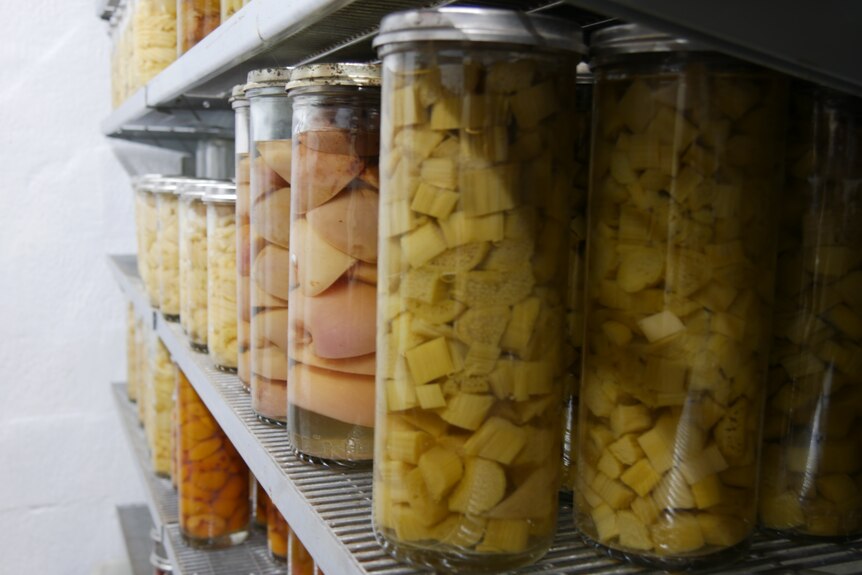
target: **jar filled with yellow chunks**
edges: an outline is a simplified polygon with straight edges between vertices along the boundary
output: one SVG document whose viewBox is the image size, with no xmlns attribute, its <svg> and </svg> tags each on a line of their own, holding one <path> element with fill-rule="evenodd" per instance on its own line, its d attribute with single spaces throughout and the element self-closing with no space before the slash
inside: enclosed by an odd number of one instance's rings
<svg viewBox="0 0 862 575">
<path fill-rule="evenodd" d="M 157 335 L 153 334 L 150 346 L 150 381 L 147 387 L 146 429 L 152 464 L 154 472 L 159 476 L 170 477 L 171 455 L 170 451 L 171 435 L 171 415 L 173 394 L 176 378 L 176 368 L 167 349 Z"/>
<path fill-rule="evenodd" d="M 253 411 L 265 422 L 284 425 L 287 419 L 288 339 L 287 317 L 290 288 L 290 203 L 292 109 L 285 90 L 291 72 L 290 68 L 270 68 L 249 72 L 245 93 L 249 101 L 251 144 L 248 151 L 251 169 L 248 207 L 249 212 L 250 320 L 250 382 Z"/>
<path fill-rule="evenodd" d="M 177 7 L 177 43 L 178 55 L 181 56 L 202 40 L 211 32 L 221 24 L 221 0 L 178 0 Z"/>
<path fill-rule="evenodd" d="M 288 551 L 289 527 L 286 521 L 274 503 L 267 498 L 267 517 L 266 521 L 267 537 L 267 546 L 271 556 L 276 560 L 280 562 L 286 562 L 288 558 Z M 293 571 L 288 571 L 293 575 Z"/>
<path fill-rule="evenodd" d="M 312 64 L 294 69 L 287 91 L 293 106 L 293 133 L 290 229 L 290 285 L 288 323 L 289 384 L 288 389 L 288 433 L 297 456 L 307 461 L 354 465 L 373 460 L 378 230 L 378 172 L 380 109 L 380 66 L 375 64 Z"/>
<path fill-rule="evenodd" d="M 563 402 L 573 354 L 566 335 L 569 228 L 574 212 L 577 111 L 574 98 L 576 65 L 584 49 L 578 27 L 565 21 L 503 10 L 448 8 L 397 13 L 384 19 L 375 43 L 383 60 L 381 147 L 380 267 L 384 275 L 378 285 L 377 376 L 374 484 L 374 524 L 380 542 L 396 557 L 440 569 L 497 571 L 531 563 L 547 552 L 555 530 L 562 455 Z"/>
<path fill-rule="evenodd" d="M 134 5 L 133 26 L 133 54 L 134 74 L 140 84 L 144 85 L 174 61 L 177 56 L 177 0 L 136 0 Z"/>
<path fill-rule="evenodd" d="M 224 22 L 249 2 L 251 0 L 221 0 L 220 13 L 220 21 Z"/>
<path fill-rule="evenodd" d="M 157 240 L 158 220 L 157 200 L 155 190 L 161 177 L 157 175 L 145 175 L 133 181 L 136 196 L 135 205 L 137 252 L 137 262 L 138 270 L 151 306 L 157 310 L 159 306 L 158 267 L 159 257 Z"/>
<path fill-rule="evenodd" d="M 249 102 L 245 95 L 245 85 L 238 85 L 233 88 L 230 101 L 235 113 L 235 157 L 236 199 L 235 222 L 236 231 L 237 303 L 237 373 L 244 390 L 250 391 L 250 341 L 251 337 L 250 270 L 250 220 L 249 197 L 250 171 L 249 148 L 250 143 L 249 124 Z"/>
<path fill-rule="evenodd" d="M 137 325 L 137 319 L 133 303 L 128 303 L 127 308 L 126 358 L 127 364 L 127 396 L 130 401 L 137 402 L 141 373 L 138 364 L 137 351 L 138 353 L 137 339 L 139 336 L 136 329 Z"/>
<path fill-rule="evenodd" d="M 207 345 L 210 356 L 218 369 L 229 372 L 235 372 L 237 364 L 237 283 L 235 210 L 236 204 L 236 185 L 232 183 L 212 183 L 208 188 L 204 197 L 207 213 L 207 315 Z"/>
<path fill-rule="evenodd" d="M 178 491 L 180 532 L 186 543 L 195 548 L 220 548 L 242 543 L 249 535 L 250 512 L 249 469 L 182 371 L 178 371 L 177 387 L 179 451 L 179 480 Z"/>
<path fill-rule="evenodd" d="M 156 250 L 158 258 L 157 271 L 158 294 L 159 308 L 166 320 L 171 321 L 178 321 L 180 312 L 179 261 L 179 193 L 178 189 L 185 178 L 161 178 L 155 185 L 158 221 L 156 236 Z"/>
<path fill-rule="evenodd" d="M 785 191 L 782 197 L 773 345 L 771 350 L 759 511 L 762 526 L 785 534 L 804 537 L 851 538 L 862 534 L 862 385 L 862 262 L 862 101 L 801 82 L 793 86 L 789 117 Z"/>
<path fill-rule="evenodd" d="M 595 33 L 593 45 L 596 55 L 584 354 L 577 444 L 576 525 L 589 538 L 614 554 L 663 568 L 685 568 L 705 562 L 711 565 L 742 552 L 754 528 L 760 440 L 775 272 L 776 199 L 781 176 L 787 80 L 774 73 L 706 51 L 704 47 L 636 25 L 620 25 Z"/>
<path fill-rule="evenodd" d="M 149 362 L 150 353 L 149 348 L 151 340 L 155 336 L 152 329 L 152 325 L 143 318 L 138 318 L 136 325 L 136 350 L 137 368 L 140 374 L 139 379 L 137 410 L 138 420 L 142 427 L 145 427 L 146 423 L 147 406 L 149 395 L 147 390 L 151 383 L 150 360 Z"/>
<path fill-rule="evenodd" d="M 182 326 L 189 339 L 190 346 L 197 351 L 207 352 L 208 315 L 207 304 L 207 213 L 203 198 L 206 190 L 213 181 L 203 180 L 192 180 L 181 185 L 180 202 L 180 282 L 181 304 L 180 318 Z"/>
</svg>

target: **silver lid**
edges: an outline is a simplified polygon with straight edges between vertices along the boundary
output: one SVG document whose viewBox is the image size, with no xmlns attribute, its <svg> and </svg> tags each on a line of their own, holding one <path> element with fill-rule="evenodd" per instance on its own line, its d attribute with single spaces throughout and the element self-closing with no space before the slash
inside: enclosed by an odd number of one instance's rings
<svg viewBox="0 0 862 575">
<path fill-rule="evenodd" d="M 133 176 L 131 179 L 132 186 L 135 191 L 151 192 L 153 184 L 160 178 L 164 176 L 152 173 L 150 174 L 145 174 Z"/>
<path fill-rule="evenodd" d="M 234 104 L 234 108 L 235 106 L 248 101 L 245 92 L 246 88 L 246 84 L 239 84 L 234 86 L 231 91 L 231 95 L 228 100 L 230 104 Z"/>
<path fill-rule="evenodd" d="M 381 73 L 380 65 L 376 63 L 327 63 L 323 64 L 310 64 L 297 67 L 293 70 L 290 81 L 286 87 L 287 91 L 302 87 L 321 86 L 343 86 L 366 87 L 376 87 L 381 85 Z"/>
<path fill-rule="evenodd" d="M 204 192 L 203 201 L 206 203 L 235 203 L 237 198 L 236 190 L 236 186 L 233 182 L 217 181 L 210 181 L 204 187 Z"/>
<path fill-rule="evenodd" d="M 599 62 L 606 57 L 622 54 L 694 51 L 709 51 L 707 47 L 684 38 L 671 35 L 640 24 L 623 24 L 602 29 L 594 33 L 591 40 L 591 50 Z"/>
<path fill-rule="evenodd" d="M 456 7 L 452 8 L 422 9 L 397 12 L 383 18 L 378 35 L 374 38 L 373 45 L 382 57 L 390 44 L 418 41 L 462 41 L 519 45 L 585 54 L 586 50 L 580 28 L 577 24 L 557 18 L 501 9 Z"/>
<path fill-rule="evenodd" d="M 248 73 L 247 82 L 244 88 L 247 96 L 248 91 L 261 88 L 274 87 L 283 87 L 290 81 L 293 68 L 289 67 L 277 67 L 273 68 L 268 68 L 253 70 Z"/>
<path fill-rule="evenodd" d="M 182 176 L 163 176 L 155 179 L 151 182 L 151 188 L 153 192 L 161 194 L 171 194 L 178 195 L 180 192 L 180 187 L 193 178 Z"/>
<path fill-rule="evenodd" d="M 221 180 L 201 179 L 188 179 L 179 186 L 179 194 L 184 199 L 197 199 L 202 200 L 207 189 L 214 184 L 222 184 L 227 183 Z"/>
</svg>

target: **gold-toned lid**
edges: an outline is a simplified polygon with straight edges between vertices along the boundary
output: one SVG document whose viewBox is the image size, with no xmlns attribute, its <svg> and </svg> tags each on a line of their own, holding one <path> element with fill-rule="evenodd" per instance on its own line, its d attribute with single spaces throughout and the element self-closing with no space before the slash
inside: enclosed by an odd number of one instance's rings
<svg viewBox="0 0 862 575">
<path fill-rule="evenodd" d="M 298 67 L 293 70 L 292 76 L 286 87 L 287 91 L 297 88 L 315 86 L 340 86 L 377 87 L 381 86 L 381 68 L 379 63 L 329 63 L 325 64 L 311 64 Z"/>
</svg>

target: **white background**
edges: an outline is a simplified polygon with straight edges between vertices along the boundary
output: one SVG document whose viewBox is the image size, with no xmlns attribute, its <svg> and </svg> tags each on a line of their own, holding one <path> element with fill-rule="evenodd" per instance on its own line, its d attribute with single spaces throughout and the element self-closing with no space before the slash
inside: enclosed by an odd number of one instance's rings
<svg viewBox="0 0 862 575">
<path fill-rule="evenodd" d="M 133 172 L 172 170 L 179 165 L 175 157 L 147 148 L 109 141 L 99 133 L 99 122 L 110 112 L 109 41 L 106 23 L 96 18 L 94 0 L 31 0 L 24 2 L 3 1 L 0 10 L 0 250 L 0 573 L 88 575 L 105 563 L 125 561 L 126 553 L 115 510 L 117 504 L 143 501 L 142 492 L 111 397 L 109 383 L 125 379 L 125 303 L 106 265 L 106 254 L 134 252 L 133 205 L 128 176 L 120 162 L 131 166 Z"/>
</svg>

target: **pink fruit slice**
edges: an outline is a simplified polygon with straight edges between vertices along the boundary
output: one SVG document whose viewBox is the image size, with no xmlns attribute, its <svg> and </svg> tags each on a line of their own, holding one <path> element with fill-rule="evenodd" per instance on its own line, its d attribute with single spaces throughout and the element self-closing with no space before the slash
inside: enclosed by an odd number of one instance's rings
<svg viewBox="0 0 862 575">
<path fill-rule="evenodd" d="M 292 140 L 286 140 L 260 141 L 255 144 L 264 164 L 289 184 L 291 181 Z"/>
<path fill-rule="evenodd" d="M 341 251 L 368 263 L 377 262 L 378 216 L 379 195 L 369 188 L 354 188 L 309 211 L 306 216 L 309 224 L 326 242 Z"/>
<path fill-rule="evenodd" d="M 282 299 L 288 299 L 290 288 L 289 278 L 290 262 L 290 253 L 286 249 L 270 244 L 263 248 L 257 255 L 253 263 L 252 278 L 259 288 L 272 295 Z"/>
<path fill-rule="evenodd" d="M 291 367 L 288 394 L 290 403 L 307 410 L 351 424 L 369 427 L 374 427 L 375 401 L 375 377 L 341 373 L 297 363 Z"/>
<path fill-rule="evenodd" d="M 316 151 L 300 143 L 297 147 L 295 160 L 295 179 L 292 183 L 293 187 L 293 192 L 296 196 L 293 206 L 299 214 L 303 214 L 312 209 L 326 202 L 336 195 L 364 169 L 364 162 L 358 155 L 334 154 Z"/>
<path fill-rule="evenodd" d="M 275 243 L 285 248 L 289 247 L 290 233 L 290 188 L 283 188 L 265 196 L 254 205 L 252 217 L 258 234 L 270 242 Z"/>
<path fill-rule="evenodd" d="M 315 296 L 327 289 L 343 275 L 356 262 L 354 258 L 330 245 L 309 225 L 305 218 L 299 218 L 292 223 L 291 252 L 294 256 L 295 276 L 303 293 L 310 296 Z"/>
<path fill-rule="evenodd" d="M 328 369 L 339 372 L 375 376 L 376 354 L 373 353 L 361 356 L 341 359 L 334 359 L 322 358 L 316 354 L 313 342 L 307 343 L 300 341 L 290 343 L 289 351 L 291 359 L 310 366 Z"/>
</svg>

